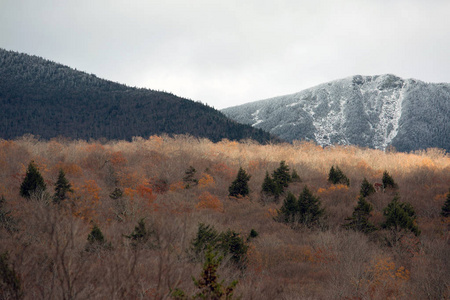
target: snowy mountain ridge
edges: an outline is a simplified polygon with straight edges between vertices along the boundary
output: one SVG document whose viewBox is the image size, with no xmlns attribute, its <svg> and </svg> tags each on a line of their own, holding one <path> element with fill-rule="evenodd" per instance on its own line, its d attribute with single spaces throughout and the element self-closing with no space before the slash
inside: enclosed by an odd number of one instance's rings
<svg viewBox="0 0 450 300">
<path fill-rule="evenodd" d="M 408 151 L 433 147 L 450 150 L 450 84 L 425 83 L 414 79 L 403 79 L 394 75 L 387 74 L 376 76 L 362 76 L 358 75 L 322 84 L 297 93 L 258 101 L 221 110 L 229 117 L 235 120 L 267 131 L 289 141 L 296 140 L 313 140 L 323 146 L 335 144 L 351 144 L 383 150 L 391 144 L 401 151 Z"/>
</svg>

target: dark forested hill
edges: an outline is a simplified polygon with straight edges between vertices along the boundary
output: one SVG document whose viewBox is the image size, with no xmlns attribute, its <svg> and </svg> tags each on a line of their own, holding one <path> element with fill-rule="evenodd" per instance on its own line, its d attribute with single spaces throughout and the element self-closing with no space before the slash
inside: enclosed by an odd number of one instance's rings
<svg viewBox="0 0 450 300">
<path fill-rule="evenodd" d="M 94 138 L 123 139 L 129 140 L 134 136 L 147 137 L 154 134 L 188 134 L 199 137 L 206 137 L 213 141 L 218 141 L 224 138 L 235 140 L 250 138 L 263 143 L 272 137 L 263 130 L 240 124 L 224 116 L 221 112 L 197 102 L 181 98 L 169 93 L 131 87 L 98 78 L 94 75 L 85 73 L 38 57 L 0 49 L 0 138 L 10 139 L 27 134 L 34 134 L 46 139 L 58 136 L 86 139 Z"/>
</svg>

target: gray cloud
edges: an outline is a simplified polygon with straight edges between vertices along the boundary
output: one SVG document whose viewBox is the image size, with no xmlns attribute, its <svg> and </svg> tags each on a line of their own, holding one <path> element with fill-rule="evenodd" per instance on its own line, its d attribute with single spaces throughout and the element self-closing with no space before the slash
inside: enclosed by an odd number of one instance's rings
<svg viewBox="0 0 450 300">
<path fill-rule="evenodd" d="M 224 1 L 202 0 L 181 1 L 169 0 L 164 1 L 48 0 L 1 0 L 0 5 L 0 47 L 41 56 L 102 77 L 129 85 L 169 91 L 181 96 L 205 102 L 217 108 L 221 108 L 251 101 L 294 92 L 328 81 L 357 74 L 368 75 L 391 73 L 408 78 L 415 78 L 433 82 L 450 82 L 450 27 L 447 20 L 450 2 L 442 0 L 430 2 L 416 0 L 372 1 L 365 0 L 271 1 Z"/>
</svg>

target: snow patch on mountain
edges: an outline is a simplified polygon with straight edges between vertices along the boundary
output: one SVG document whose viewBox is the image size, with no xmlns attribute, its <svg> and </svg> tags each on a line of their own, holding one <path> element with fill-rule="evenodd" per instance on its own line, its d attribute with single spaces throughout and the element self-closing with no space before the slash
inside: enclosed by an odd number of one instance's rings
<svg viewBox="0 0 450 300">
<path fill-rule="evenodd" d="M 450 106 L 450 84 L 428 84 L 417 80 L 409 79 L 405 80 L 390 74 L 375 76 L 354 76 L 322 84 L 297 93 L 254 102 L 221 110 L 229 117 L 239 122 L 248 124 L 267 131 L 289 141 L 306 139 L 313 140 L 320 145 L 325 146 L 335 144 L 353 144 L 380 149 L 393 145 L 402 149 L 419 149 L 425 147 L 440 147 L 447 149 L 450 143 L 449 122 Z"/>
</svg>

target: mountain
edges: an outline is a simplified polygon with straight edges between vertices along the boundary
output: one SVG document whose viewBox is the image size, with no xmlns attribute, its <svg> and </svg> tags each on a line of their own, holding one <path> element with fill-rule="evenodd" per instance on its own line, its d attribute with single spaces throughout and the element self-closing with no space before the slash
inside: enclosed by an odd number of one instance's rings
<svg viewBox="0 0 450 300">
<path fill-rule="evenodd" d="M 154 134 L 188 134 L 199 137 L 206 137 L 213 141 L 219 141 L 224 138 L 235 140 L 250 138 L 262 143 L 274 139 L 270 135 L 262 130 L 238 123 L 229 119 L 219 111 L 200 103 L 178 97 L 172 94 L 146 89 L 133 88 L 125 85 L 101 79 L 97 77 L 42 58 L 0 49 L 0 138 L 10 139 L 27 134 L 37 135 L 45 139 L 62 136 L 78 139 L 96 139 L 101 138 L 130 140 L 134 136 L 147 137 Z"/>
<path fill-rule="evenodd" d="M 377 76 L 354 76 L 330 82 L 289 95 L 277 97 L 228 108 L 221 110 L 224 114 L 237 121 L 267 131 L 288 141 L 297 140 L 313 140 L 323 146 L 335 144 L 349 144 L 380 149 L 393 145 L 398 151 L 409 151 L 434 147 L 450 151 L 450 83 L 427 83 L 412 79 L 404 79 L 388 74 Z"/>
</svg>

